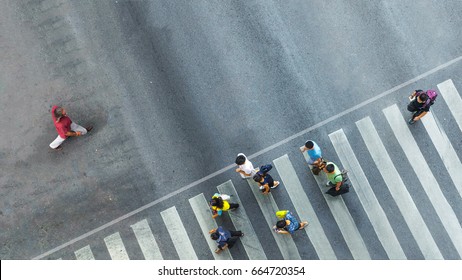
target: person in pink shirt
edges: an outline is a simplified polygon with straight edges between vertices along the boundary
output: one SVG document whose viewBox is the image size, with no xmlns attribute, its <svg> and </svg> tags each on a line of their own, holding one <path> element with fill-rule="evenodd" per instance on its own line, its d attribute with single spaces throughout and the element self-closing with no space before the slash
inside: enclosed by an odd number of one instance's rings
<svg viewBox="0 0 462 280">
<path fill-rule="evenodd" d="M 92 126 L 85 128 L 75 123 L 68 117 L 65 108 L 54 105 L 51 110 L 52 119 L 58 134 L 57 138 L 49 145 L 52 149 L 57 150 L 62 150 L 61 144 L 69 137 L 75 137 L 83 135 L 92 130 Z"/>
</svg>

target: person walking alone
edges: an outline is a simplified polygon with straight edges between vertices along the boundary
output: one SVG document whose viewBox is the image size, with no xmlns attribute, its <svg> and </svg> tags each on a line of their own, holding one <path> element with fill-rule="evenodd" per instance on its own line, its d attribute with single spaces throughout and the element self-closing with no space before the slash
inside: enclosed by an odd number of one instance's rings
<svg viewBox="0 0 462 280">
<path fill-rule="evenodd" d="M 51 111 L 53 122 L 58 133 L 57 138 L 49 145 L 51 149 L 58 150 L 62 150 L 61 144 L 69 137 L 75 137 L 83 135 L 92 130 L 92 126 L 85 128 L 77 124 L 70 119 L 67 115 L 67 111 L 62 107 L 54 105 Z"/>
<path fill-rule="evenodd" d="M 319 146 L 314 141 L 310 140 L 309 140 L 305 142 L 305 145 L 300 148 L 301 153 L 307 152 L 308 157 L 307 162 L 309 164 L 313 174 L 318 175 L 319 173 L 322 169 L 324 167 L 323 164 L 322 152 Z"/>
<path fill-rule="evenodd" d="M 407 107 L 408 111 L 413 113 L 411 119 L 407 122 L 412 125 L 423 117 L 429 112 L 430 108 L 434 103 L 437 96 L 437 92 L 433 90 L 428 90 L 425 92 L 422 90 L 415 90 L 409 97 L 410 102 Z"/>
</svg>

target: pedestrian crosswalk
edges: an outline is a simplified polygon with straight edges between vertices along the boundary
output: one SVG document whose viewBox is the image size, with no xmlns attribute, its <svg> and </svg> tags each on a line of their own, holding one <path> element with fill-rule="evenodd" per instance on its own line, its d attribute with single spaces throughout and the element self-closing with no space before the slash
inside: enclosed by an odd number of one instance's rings
<svg viewBox="0 0 462 280">
<path fill-rule="evenodd" d="M 306 163 L 297 148 L 273 159 L 274 169 L 270 172 L 281 179 L 281 185 L 266 195 L 261 193 L 257 184 L 251 178 L 245 181 L 253 196 L 240 200 L 242 181 L 239 175 L 210 189 L 210 193 L 198 193 L 189 198 L 188 202 L 165 209 L 160 212 L 160 217 L 147 217 L 129 226 L 143 258 L 155 260 L 166 259 L 166 251 L 160 245 L 167 237 L 174 248 L 176 259 L 191 260 L 202 258 L 221 260 L 244 258 L 251 260 L 264 260 L 274 258 L 265 251 L 265 244 L 271 243 L 285 260 L 301 260 L 308 242 L 320 260 L 334 260 L 340 258 L 336 245 L 330 237 L 334 235 L 340 235 L 353 259 L 372 260 L 376 246 L 380 247 L 389 259 L 403 260 L 412 258 L 404 247 L 406 240 L 398 234 L 400 227 L 408 228 L 413 241 L 411 250 L 420 252 L 424 259 L 444 259 L 446 255 L 443 250 L 447 247 L 453 248 L 452 258 L 462 259 L 462 238 L 461 215 L 457 212 L 460 202 L 455 206 L 446 197 L 434 171 L 435 158 L 428 159 L 414 128 L 407 124 L 408 112 L 401 106 L 394 104 L 382 109 L 380 125 L 375 125 L 373 116 L 366 116 L 353 123 L 326 133 L 334 149 L 322 152 L 338 159 L 337 165 L 347 170 L 353 188 L 346 196 L 353 196 L 360 202 L 353 205 L 341 196 L 333 197 L 324 194 L 327 189 L 325 185 L 326 178 L 323 172 L 317 176 L 311 174 Z M 444 169 L 453 185 L 451 189 L 459 202 L 462 198 L 462 164 L 455 143 L 445 131 L 438 112 L 438 103 L 445 103 L 458 127 L 457 135 L 462 136 L 462 99 L 451 79 L 438 84 L 440 95 L 431 112 L 421 119 L 424 130 L 419 130 L 432 142 L 441 163 L 439 167 Z M 238 209 L 224 213 L 234 228 L 245 233 L 239 242 L 244 250 L 237 255 L 232 250 L 224 250 L 219 254 L 215 254 L 216 242 L 210 238 L 209 230 L 218 227 L 223 218 L 212 219 L 208 200 L 215 191 L 231 195 L 231 201 L 240 205 Z M 291 236 L 278 234 L 272 229 L 277 220 L 275 211 L 289 209 L 302 221 L 309 221 L 309 226 Z M 102 239 L 111 259 L 124 260 L 130 258 L 125 245 L 134 242 L 124 242 L 119 232 L 114 232 Z M 371 244 L 364 231 L 359 225 L 360 221 L 356 213 L 360 208 L 371 225 L 369 229 L 377 238 L 379 245 Z M 318 195 L 313 195 L 313 190 L 325 197 L 322 202 L 336 226 L 328 228 L 321 218 L 325 216 L 319 210 Z M 89 244 L 73 252 L 77 260 L 93 260 L 95 256 Z M 155 218 L 162 221 L 169 235 L 160 236 L 155 234 L 150 225 Z M 417 198 L 425 196 L 432 207 L 433 217 L 424 216 L 430 212 L 422 213 L 421 203 Z M 186 207 L 196 219 L 185 223 L 176 207 Z M 388 205 L 382 202 L 384 193 L 389 195 L 400 216 L 392 215 Z M 361 161 L 365 153 L 374 164 L 374 177 L 369 172 L 370 168 Z M 261 212 L 259 224 L 265 226 L 255 227 L 255 213 L 248 213 L 249 209 L 259 208 Z M 406 172 L 413 180 L 403 178 L 402 165 L 404 161 L 411 167 Z M 394 138 L 400 147 L 390 147 L 388 140 Z M 387 189 L 378 192 L 376 188 L 377 181 Z M 191 231 L 196 231 L 194 235 L 204 240 L 191 240 Z M 304 174 L 294 167 L 304 163 Z M 444 229 L 444 238 L 437 234 L 438 229 Z M 361 143 L 352 143 L 349 139 L 362 139 Z M 398 158 L 396 152 L 390 148 L 402 151 Z M 397 226 L 397 219 L 406 224 Z M 254 201 L 252 205 L 243 202 Z M 441 225 L 436 230 L 434 224 Z M 442 246 L 444 242 L 452 244 Z M 285 201 L 290 201 L 289 207 Z"/>
</svg>

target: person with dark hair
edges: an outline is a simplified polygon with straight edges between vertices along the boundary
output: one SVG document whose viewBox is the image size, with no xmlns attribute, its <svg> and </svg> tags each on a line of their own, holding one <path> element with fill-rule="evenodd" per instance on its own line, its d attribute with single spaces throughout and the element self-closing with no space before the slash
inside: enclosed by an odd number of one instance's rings
<svg viewBox="0 0 462 280">
<path fill-rule="evenodd" d="M 231 203 L 229 202 L 230 196 L 225 194 L 223 194 L 215 193 L 210 201 L 210 207 L 212 211 L 212 217 L 215 218 L 222 215 L 223 212 L 225 212 L 229 210 L 234 210 L 238 208 L 240 204 L 236 203 Z"/>
<path fill-rule="evenodd" d="M 306 152 L 307 154 L 307 162 L 310 166 L 311 170 L 312 171 L 314 175 L 319 175 L 319 174 L 323 167 L 323 163 L 322 152 L 320 148 L 314 141 L 310 140 L 309 140 L 307 141 L 306 141 L 304 146 L 300 147 L 300 151 L 303 153 Z"/>
<path fill-rule="evenodd" d="M 296 231 L 304 228 L 308 225 L 307 221 L 302 222 L 298 221 L 295 217 L 291 212 L 287 210 L 282 210 L 284 211 L 280 211 L 276 212 L 276 217 L 277 215 L 280 219 L 282 216 L 282 219 L 278 221 L 274 227 L 273 228 L 277 233 L 282 234 L 292 234 Z"/>
<path fill-rule="evenodd" d="M 258 170 L 256 170 L 253 166 L 252 161 L 251 163 L 243 153 L 239 153 L 236 158 L 235 162 L 238 166 L 238 167 L 235 171 L 240 174 L 243 179 L 245 179 L 252 178 L 253 174 L 254 176 Z"/>
<path fill-rule="evenodd" d="M 264 173 L 259 171 L 253 176 L 254 181 L 258 183 L 261 190 L 263 194 L 268 194 L 270 191 L 270 189 L 273 189 L 279 186 L 280 182 L 279 181 L 275 181 L 268 173 Z"/>
<path fill-rule="evenodd" d="M 433 105 L 435 99 L 438 94 L 434 91 L 429 89 L 426 93 L 422 90 L 415 90 L 409 97 L 410 102 L 407 107 L 407 110 L 413 113 L 411 119 L 407 122 L 412 125 L 423 117 L 429 112 L 431 105 Z"/>
<path fill-rule="evenodd" d="M 54 105 L 51 110 L 52 119 L 58 134 L 57 138 L 49 145 L 51 149 L 58 150 L 62 150 L 61 144 L 69 137 L 75 137 L 83 135 L 92 130 L 92 126 L 85 128 L 79 125 L 74 122 L 68 117 L 65 108 Z"/>
<path fill-rule="evenodd" d="M 216 251 L 215 249 L 215 253 L 219 254 L 224 250 L 228 248 L 232 248 L 237 240 L 239 238 L 245 236 L 243 235 L 245 234 L 240 231 L 234 231 L 228 230 L 220 226 L 219 227 L 211 230 L 209 232 L 211 239 L 216 241 L 218 245 Z"/>
<path fill-rule="evenodd" d="M 335 164 L 331 162 L 327 162 L 327 163 L 324 169 L 323 169 L 327 176 L 328 180 L 326 184 L 326 186 L 331 187 L 335 187 L 336 191 L 340 190 L 340 186 L 341 186 L 343 181 L 343 177 L 341 172 L 339 168 Z"/>
<path fill-rule="evenodd" d="M 307 161 L 309 165 L 314 165 L 318 163 L 322 160 L 322 153 L 320 148 L 314 141 L 310 140 L 309 140 L 305 142 L 305 145 L 300 148 L 300 149 L 302 153 L 307 152 L 308 156 L 308 161 Z"/>
</svg>

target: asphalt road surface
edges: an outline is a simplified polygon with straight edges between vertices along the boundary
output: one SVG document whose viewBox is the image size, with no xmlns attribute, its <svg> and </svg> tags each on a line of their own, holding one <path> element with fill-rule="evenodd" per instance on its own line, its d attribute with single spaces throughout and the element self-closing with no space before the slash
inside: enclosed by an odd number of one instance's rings
<svg viewBox="0 0 462 280">
<path fill-rule="evenodd" d="M 169 230 L 172 221 L 164 221 L 160 212 L 175 206 L 199 259 L 214 259 L 188 199 L 202 193 L 208 199 L 220 184 L 232 180 L 268 259 L 284 258 L 247 183 L 235 174 L 233 163 L 237 153 L 244 152 L 257 165 L 268 163 L 287 154 L 338 259 L 392 259 L 356 190 L 344 197 L 345 204 L 364 243 L 357 246 L 348 240 L 329 201 L 324 198 L 298 149 L 308 138 L 316 139 L 331 160 L 344 163 L 329 135 L 343 129 L 408 259 L 440 258 L 460 259 L 462 255 L 457 243 L 462 221 L 462 204 L 459 181 L 450 176 L 458 171 L 450 168 L 421 122 L 411 128 L 425 159 L 423 163 L 405 152 L 403 142 L 383 110 L 395 105 L 406 116 L 407 95 L 416 88 L 438 88 L 448 79 L 462 93 L 462 18 L 462 1 L 128 1 L 0 0 L 0 7 L 0 192 L 0 259 L 76 259 L 75 251 L 89 245 L 95 259 L 110 259 L 112 255 L 103 239 L 116 232 L 120 234 L 131 259 L 144 259 L 130 226 L 143 219 L 148 220 L 164 259 L 180 259 Z M 367 117 L 371 118 L 402 180 L 437 246 L 427 254 L 402 210 L 355 123 Z M 49 113 L 53 104 L 63 105 L 73 120 L 83 126 L 91 124 L 95 127 L 88 135 L 65 141 L 62 151 L 52 151 L 48 146 L 57 135 Z M 462 133 L 449 104 L 440 97 L 432 109 L 454 152 L 449 154 L 456 167 L 462 157 Z M 320 259 L 309 229 L 294 239 L 301 259 Z M 295 210 L 296 206 L 285 185 L 271 193 L 280 208 Z M 433 177 L 424 175 L 426 161 L 438 183 L 436 194 L 426 187 Z M 242 242 L 231 251 L 234 259 L 249 259 Z M 233 227 L 227 215 L 220 223 Z M 282 170 L 274 169 L 274 177 L 280 179 Z M 366 256 L 359 254 L 362 245 L 367 248 Z"/>
</svg>

